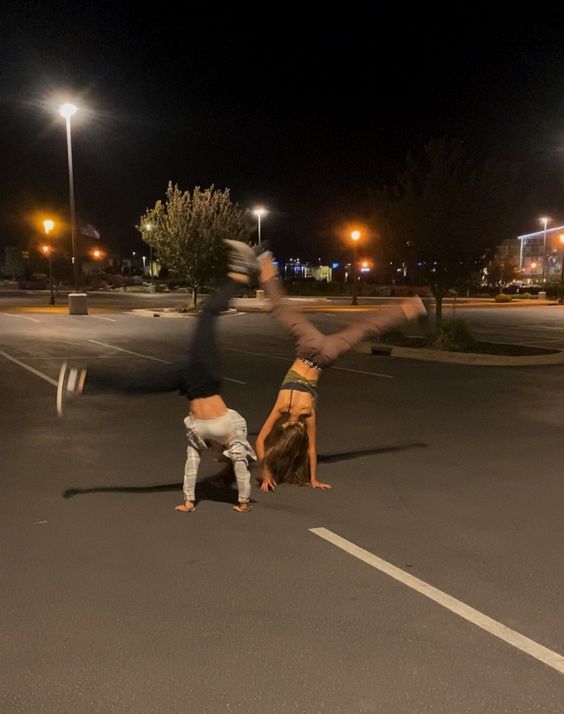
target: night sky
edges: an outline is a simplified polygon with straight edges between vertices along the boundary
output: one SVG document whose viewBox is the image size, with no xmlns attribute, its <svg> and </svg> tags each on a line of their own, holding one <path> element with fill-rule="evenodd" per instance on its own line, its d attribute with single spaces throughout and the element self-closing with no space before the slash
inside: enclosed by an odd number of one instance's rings
<svg viewBox="0 0 564 714">
<path fill-rule="evenodd" d="M 134 4 L 21 2 L 2 4 L 1 87 L 2 174 L 0 247 L 33 230 L 28 221 L 35 210 L 68 213 L 67 161 L 64 122 L 55 111 L 55 97 L 66 91 L 83 110 L 72 126 L 77 209 L 81 222 L 94 224 L 107 244 L 129 250 L 142 246 L 134 226 L 145 209 L 163 196 L 169 179 L 185 188 L 211 185 L 230 188 L 233 199 L 245 208 L 261 203 L 272 211 L 263 221 L 263 237 L 272 239 L 277 254 L 329 258 L 340 253 L 339 227 L 364 214 L 368 188 L 390 182 L 402 167 L 408 150 L 417 152 L 427 140 L 447 136 L 463 139 L 472 157 L 498 156 L 523 162 L 539 195 L 539 209 L 561 219 L 564 184 L 564 24 L 555 14 L 511 16 L 413 14 L 404 7 L 393 16 L 380 9 L 319 16 L 314 23 L 299 16 L 301 6 L 270 6 L 263 16 L 183 5 L 187 17 L 182 19 L 179 4 L 163 3 L 144 11 Z M 537 228 L 536 215 L 523 231 Z"/>
</svg>

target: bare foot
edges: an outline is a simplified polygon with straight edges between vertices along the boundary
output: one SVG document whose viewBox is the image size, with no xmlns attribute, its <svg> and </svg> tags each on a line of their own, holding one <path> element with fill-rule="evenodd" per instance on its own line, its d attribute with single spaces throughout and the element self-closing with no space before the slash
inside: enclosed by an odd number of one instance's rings
<svg viewBox="0 0 564 714">
<path fill-rule="evenodd" d="M 276 267 L 273 263 L 272 259 L 272 255 L 269 253 L 264 253 L 258 258 L 260 270 L 260 282 L 263 283 L 270 279 L 278 276 L 278 272 Z"/>
<path fill-rule="evenodd" d="M 243 513 L 251 511 L 253 507 L 250 503 L 246 502 L 242 502 L 237 505 L 233 506 L 233 510 Z"/>
<path fill-rule="evenodd" d="M 419 296 L 415 296 L 404 301 L 400 305 L 408 321 L 414 319 L 427 315 L 427 311 L 423 302 Z"/>
<path fill-rule="evenodd" d="M 190 512 L 195 511 L 196 508 L 194 502 L 188 501 L 183 504 L 175 507 L 175 511 L 186 512 Z"/>
</svg>

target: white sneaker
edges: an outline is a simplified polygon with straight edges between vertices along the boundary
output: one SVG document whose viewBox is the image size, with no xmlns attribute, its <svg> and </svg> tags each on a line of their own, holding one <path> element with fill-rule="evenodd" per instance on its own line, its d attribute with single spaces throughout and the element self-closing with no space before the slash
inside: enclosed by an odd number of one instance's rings
<svg viewBox="0 0 564 714">
<path fill-rule="evenodd" d="M 82 394 L 86 375 L 86 368 L 78 367 L 73 367 L 66 361 L 62 363 L 60 370 L 57 387 L 56 404 L 57 412 L 59 417 L 63 416 L 65 402 L 69 399 Z"/>
<path fill-rule="evenodd" d="M 248 276 L 257 271 L 258 266 L 256 256 L 252 248 L 247 244 L 241 241 L 225 239 L 224 240 L 229 252 L 228 261 L 228 267 L 230 271 Z"/>
</svg>

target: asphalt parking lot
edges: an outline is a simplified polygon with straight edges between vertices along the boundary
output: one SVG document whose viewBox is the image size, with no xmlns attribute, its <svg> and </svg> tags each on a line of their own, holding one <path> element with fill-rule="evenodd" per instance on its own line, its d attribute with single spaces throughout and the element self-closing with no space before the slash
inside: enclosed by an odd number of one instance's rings
<svg viewBox="0 0 564 714">
<path fill-rule="evenodd" d="M 334 485 L 329 493 L 281 486 L 273 495 L 253 490 L 255 508 L 249 515 L 232 512 L 235 493 L 212 461 L 204 464 L 197 512 L 183 515 L 172 510 L 180 500 L 185 447 L 182 421 L 187 405 L 176 395 L 78 400 L 62 421 L 55 414 L 55 382 L 61 360 L 71 358 L 130 372 L 155 360 L 172 361 L 184 355 L 194 318 L 170 320 L 140 317 L 118 308 L 83 317 L 10 309 L 0 313 L 2 592 L 4 661 L 0 678 L 4 712 L 489 712 L 560 712 L 564 710 L 564 610 L 562 443 L 564 369 L 560 367 L 495 368 L 460 366 L 349 354 L 322 377 L 319 410 L 320 478 Z M 239 314 L 220 318 L 227 402 L 246 416 L 250 432 L 258 433 L 293 353 L 291 343 L 267 315 Z M 564 347 L 564 312 L 546 307 L 511 311 L 464 311 L 481 335 Z M 313 317 L 329 332 L 347 317 L 329 312 Z"/>
</svg>

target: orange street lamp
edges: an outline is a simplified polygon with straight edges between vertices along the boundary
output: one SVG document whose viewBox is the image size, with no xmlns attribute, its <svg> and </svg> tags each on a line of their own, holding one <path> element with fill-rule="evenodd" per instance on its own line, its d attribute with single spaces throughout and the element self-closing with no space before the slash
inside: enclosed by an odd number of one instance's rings
<svg viewBox="0 0 564 714">
<path fill-rule="evenodd" d="M 562 289 L 564 281 L 564 234 L 560 234 L 559 239 L 562 246 L 561 259 L 561 271 L 559 288 L 558 295 L 558 300 L 559 304 L 563 304 Z"/>
<path fill-rule="evenodd" d="M 55 305 L 53 285 L 52 256 L 52 248 L 48 245 L 43 245 L 41 249 L 44 255 L 48 257 L 49 276 L 50 288 L 50 296 L 49 305 Z M 45 233 L 48 236 L 50 232 L 55 228 L 55 222 L 51 219 L 46 219 L 42 221 Z"/>
<path fill-rule="evenodd" d="M 545 216 L 540 218 L 539 221 L 544 224 L 543 237 L 543 251 L 541 269 L 541 284 L 544 285 L 545 279 L 545 274 L 546 252 L 546 244 L 547 226 L 551 219 Z"/>
<path fill-rule="evenodd" d="M 357 294 L 358 290 L 357 283 L 357 245 L 360 238 L 361 234 L 359 230 L 353 230 L 350 235 L 353 242 L 353 254 L 352 277 L 353 281 L 352 292 L 352 306 L 358 305 L 358 299 Z"/>
</svg>

